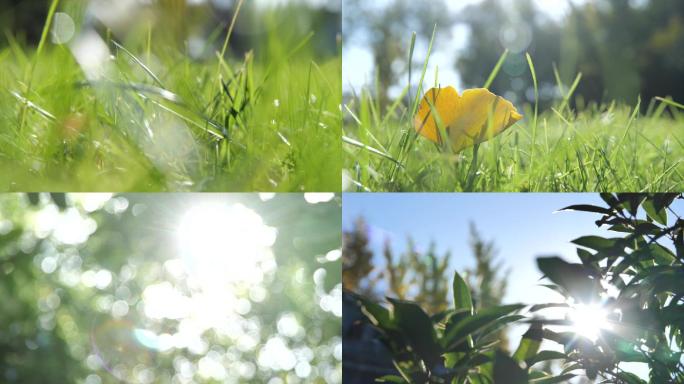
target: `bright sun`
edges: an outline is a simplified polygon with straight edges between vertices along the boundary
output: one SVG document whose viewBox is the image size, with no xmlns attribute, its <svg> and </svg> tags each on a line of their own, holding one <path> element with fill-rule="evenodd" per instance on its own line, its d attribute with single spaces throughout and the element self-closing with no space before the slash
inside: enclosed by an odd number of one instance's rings
<svg viewBox="0 0 684 384">
<path fill-rule="evenodd" d="M 146 347 L 164 351 L 174 348 L 187 348 L 197 354 L 205 354 L 208 347 L 201 336 L 205 330 L 212 329 L 220 336 L 239 341 L 244 348 L 253 348 L 259 340 L 247 335 L 241 325 L 248 321 L 241 317 L 249 314 L 252 303 L 264 300 L 268 293 L 263 287 L 264 282 L 277 268 L 272 249 L 277 236 L 277 230 L 265 224 L 257 213 L 242 204 L 216 203 L 193 205 L 181 217 L 175 233 L 178 257 L 167 260 L 163 265 L 166 272 L 182 283 L 164 281 L 149 285 L 143 291 L 144 310 L 147 317 L 154 320 L 178 320 L 177 332 L 170 334 L 160 334 L 148 329 L 136 329 L 135 336 Z"/>
<path fill-rule="evenodd" d="M 181 257 L 187 264 L 191 275 L 200 276 L 204 286 L 208 284 L 237 283 L 261 284 L 264 272 L 275 267 L 271 247 L 275 242 L 277 232 L 275 228 L 267 226 L 256 212 L 240 204 L 231 205 L 227 204 L 214 203 L 192 207 L 181 219 L 177 232 L 179 249 Z"/>
<path fill-rule="evenodd" d="M 599 305 L 575 304 L 577 305 L 572 305 L 568 312 L 568 317 L 572 322 L 572 326 L 573 331 L 593 341 L 596 341 L 600 335 L 600 331 L 610 329 L 611 325 L 608 319 L 608 311 Z"/>
</svg>

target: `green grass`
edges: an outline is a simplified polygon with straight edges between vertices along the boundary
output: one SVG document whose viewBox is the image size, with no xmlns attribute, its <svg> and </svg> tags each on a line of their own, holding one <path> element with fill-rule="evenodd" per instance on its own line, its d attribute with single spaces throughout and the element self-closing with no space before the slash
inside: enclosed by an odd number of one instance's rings
<svg viewBox="0 0 684 384">
<path fill-rule="evenodd" d="M 633 106 L 612 102 L 604 105 L 590 104 L 574 110 L 570 108 L 574 91 L 581 79 L 580 74 L 569 87 L 558 84 L 564 95 L 551 109 L 539 112 L 537 104 L 524 106 L 524 119 L 494 139 L 458 153 L 439 147 L 417 135 L 412 126 L 412 117 L 422 91 L 407 107 L 404 102 L 408 86 L 395 103 L 383 109 L 367 88 L 345 102 L 344 153 L 344 188 L 349 191 L 476 191 L 495 192 L 538 191 L 542 192 L 623 191 L 680 191 L 684 189 L 684 116 L 681 105 L 667 99 L 650 100 L 646 113 L 640 113 L 641 104 Z M 492 72 L 485 87 L 495 78 L 505 57 L 504 53 Z M 530 74 L 536 89 L 537 81 L 533 63 L 528 56 Z M 427 66 L 426 62 L 418 89 L 425 89 L 422 83 Z"/>
<path fill-rule="evenodd" d="M 319 58 L 313 45 L 314 33 L 302 33 L 285 22 L 301 15 L 304 10 L 295 6 L 263 13 L 258 17 L 269 34 L 244 57 L 227 54 L 225 61 L 220 53 L 227 40 L 226 29 L 216 30 L 207 46 L 215 50 L 202 60 L 190 59 L 182 45 L 173 45 L 163 23 L 154 30 L 133 31 L 124 41 L 115 40 L 110 33 L 101 33 L 112 51 L 111 70 L 106 80 L 88 81 L 68 46 L 52 44 L 47 33 L 37 48 L 23 44 L 10 34 L 0 39 L 0 190 L 121 191 L 330 191 L 339 190 L 342 157 L 339 141 L 341 129 L 341 61 L 339 55 Z M 81 11 L 72 7 L 72 15 Z"/>
</svg>

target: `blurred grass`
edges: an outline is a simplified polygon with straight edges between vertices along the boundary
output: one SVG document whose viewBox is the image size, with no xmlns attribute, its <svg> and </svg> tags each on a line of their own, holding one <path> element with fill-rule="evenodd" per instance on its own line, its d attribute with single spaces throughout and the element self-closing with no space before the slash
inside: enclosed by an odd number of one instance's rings
<svg viewBox="0 0 684 384">
<path fill-rule="evenodd" d="M 340 189 L 341 149 L 339 143 L 341 127 L 341 56 L 321 57 L 312 45 L 312 36 L 289 26 L 288 21 L 302 16 L 303 6 L 267 10 L 259 18 L 268 34 L 244 56 L 229 55 L 225 62 L 216 53 L 201 60 L 190 59 L 184 48 L 170 44 L 163 22 L 156 31 L 130 33 L 124 41 L 106 40 L 112 52 L 111 64 L 115 69 L 106 81 L 88 82 L 67 46 L 46 44 L 39 56 L 34 48 L 19 42 L 7 33 L 5 46 L 0 51 L 0 190 L 121 191 L 205 190 L 244 191 L 330 191 Z M 226 35 L 223 31 L 212 35 L 219 48 Z M 27 71 L 31 73 L 29 86 L 25 80 Z"/>
<path fill-rule="evenodd" d="M 668 192 L 684 190 L 684 113 L 680 104 L 666 98 L 650 100 L 646 114 L 639 113 L 640 103 L 635 106 L 624 105 L 613 102 L 603 105 L 593 104 L 585 105 L 578 99 L 576 110 L 570 109 L 569 102 L 581 78 L 580 73 L 569 88 L 558 82 L 559 90 L 569 89 L 551 110 L 539 112 L 536 105 L 525 105 L 523 120 L 493 139 L 458 153 L 437 146 L 417 135 L 412 126 L 412 112 L 419 100 L 418 96 L 408 108 L 401 102 L 408 90 L 408 86 L 394 104 L 383 110 L 370 91 L 365 89 L 345 102 L 344 151 L 343 188 L 348 191 L 423 191 L 546 192 L 643 191 Z M 505 56 L 505 51 L 484 87 L 488 86 L 496 75 Z M 537 92 L 534 65 L 528 55 L 529 69 Z M 422 79 L 417 88 L 423 87 Z"/>
</svg>

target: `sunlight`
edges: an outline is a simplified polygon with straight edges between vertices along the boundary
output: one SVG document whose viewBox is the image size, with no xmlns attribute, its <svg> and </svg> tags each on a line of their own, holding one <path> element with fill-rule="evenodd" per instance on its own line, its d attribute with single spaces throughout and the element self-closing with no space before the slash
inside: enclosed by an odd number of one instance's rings
<svg viewBox="0 0 684 384">
<path fill-rule="evenodd" d="M 275 269 L 275 262 L 271 249 L 276 239 L 277 229 L 265 225 L 261 217 L 255 212 L 240 204 L 231 205 L 225 204 L 207 204 L 193 207 L 182 217 L 177 233 L 181 258 L 185 261 L 191 276 L 197 277 L 201 286 L 209 288 L 226 283 L 238 283 L 261 284 L 265 273 Z"/>
<path fill-rule="evenodd" d="M 179 320 L 178 331 L 172 334 L 158 334 L 150 330 L 138 329 L 135 335 L 142 345 L 162 351 L 174 348 L 186 348 L 196 354 L 206 353 L 208 347 L 201 336 L 206 330 L 213 329 L 217 334 L 236 340 L 239 344 L 252 348 L 256 345 L 245 332 L 244 316 L 248 315 L 252 309 L 252 300 L 257 301 L 263 300 L 267 294 L 261 287 L 265 279 L 275 271 L 276 263 L 271 248 L 276 241 L 277 232 L 275 228 L 267 226 L 256 212 L 240 204 L 216 203 L 206 203 L 193 206 L 182 215 L 175 232 L 179 258 L 166 260 L 163 269 L 179 283 L 165 281 L 147 286 L 143 291 L 144 310 L 147 317 L 154 320 Z M 203 363 L 205 374 L 215 378 L 221 375 L 212 368 L 213 361 L 207 360 Z"/>
<path fill-rule="evenodd" d="M 598 305 L 576 304 L 568 311 L 568 317 L 573 323 L 572 327 L 574 332 L 591 340 L 596 341 L 600 335 L 600 331 L 611 328 L 608 318 L 608 311 L 604 308 Z"/>
</svg>

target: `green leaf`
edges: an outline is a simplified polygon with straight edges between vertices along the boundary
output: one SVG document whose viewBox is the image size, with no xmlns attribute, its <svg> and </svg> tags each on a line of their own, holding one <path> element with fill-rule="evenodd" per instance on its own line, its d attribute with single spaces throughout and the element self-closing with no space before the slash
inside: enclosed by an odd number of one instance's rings
<svg viewBox="0 0 684 384">
<path fill-rule="evenodd" d="M 38 206 L 40 202 L 40 194 L 38 193 L 27 193 L 27 197 L 29 201 L 29 204 L 33 206 Z"/>
<path fill-rule="evenodd" d="M 596 261 L 594 259 L 595 257 L 596 256 L 587 250 L 582 248 L 577 248 L 576 250 L 577 254 L 583 265 L 587 266 L 588 267 L 596 267 L 597 265 Z"/>
<path fill-rule="evenodd" d="M 361 310 L 363 314 L 367 317 L 372 324 L 380 328 L 385 329 L 396 329 L 390 315 L 389 311 L 385 308 L 378 304 L 366 298 L 360 296 L 356 296 L 360 304 Z"/>
<path fill-rule="evenodd" d="M 607 215 L 612 213 L 612 209 L 591 205 L 579 204 L 581 205 L 572 205 L 561 209 L 560 211 L 578 211 L 605 214 Z"/>
<path fill-rule="evenodd" d="M 584 236 L 576 239 L 571 242 L 580 246 L 598 251 L 604 250 L 611 249 L 617 245 L 623 239 L 619 238 L 605 238 L 598 236 Z"/>
<path fill-rule="evenodd" d="M 529 310 L 530 312 L 534 312 L 545 309 L 550 308 L 568 308 L 570 304 L 564 303 L 547 303 L 545 304 L 539 304 L 531 306 Z"/>
<path fill-rule="evenodd" d="M 657 243 L 653 243 L 648 246 L 649 251 L 650 251 L 653 258 L 658 265 L 671 265 L 675 262 L 676 258 L 672 252 L 668 249 Z"/>
<path fill-rule="evenodd" d="M 629 193 L 618 193 L 617 197 L 623 207 L 633 216 L 635 216 L 637 212 L 639 207 L 647 196 L 645 194 Z"/>
<path fill-rule="evenodd" d="M 507 305 L 503 306 L 498 306 L 484 309 L 472 316 L 468 316 L 457 322 L 450 323 L 445 330 L 442 340 L 442 344 L 446 350 L 450 350 L 459 344 L 470 334 L 482 329 L 496 320 L 510 313 L 518 310 L 524 307 L 524 305 Z"/>
<path fill-rule="evenodd" d="M 473 314 L 473 307 L 470 289 L 467 284 L 459 274 L 455 271 L 453 282 L 453 292 L 455 311 L 466 310 L 469 314 Z"/>
<path fill-rule="evenodd" d="M 523 336 L 517 349 L 513 355 L 513 359 L 519 362 L 525 361 L 536 355 L 540 348 L 543 337 L 543 330 L 540 323 L 532 323 L 529 329 Z"/>
<path fill-rule="evenodd" d="M 407 339 L 419 357 L 431 366 L 437 364 L 441 359 L 442 351 L 438 343 L 435 328 L 430 318 L 419 305 L 411 302 L 389 298 L 393 306 L 393 318 L 394 322 Z"/>
<path fill-rule="evenodd" d="M 50 193 L 50 196 L 53 202 L 60 210 L 64 210 L 68 208 L 68 204 L 66 198 L 66 194 L 64 193 Z"/>
<path fill-rule="evenodd" d="M 681 195 L 678 193 L 659 193 L 650 197 L 654 204 L 655 209 L 658 211 L 665 208 L 669 207 L 676 198 Z"/>
<path fill-rule="evenodd" d="M 620 204 L 617 198 L 614 194 L 608 193 L 601 193 L 600 196 L 602 199 L 607 204 L 612 208 L 618 208 L 619 204 Z"/>
<path fill-rule="evenodd" d="M 528 379 L 527 373 L 518 363 L 518 362 L 501 351 L 496 351 L 494 362 L 494 371 L 493 375 L 495 384 L 528 384 Z"/>
<path fill-rule="evenodd" d="M 662 207 L 656 207 L 655 202 L 649 198 L 642 204 L 642 206 L 646 212 L 648 217 L 652 219 L 662 225 L 667 225 L 667 211 Z"/>
<path fill-rule="evenodd" d="M 583 302 L 595 302 L 601 289 L 600 282 L 594 276 L 592 270 L 586 268 L 580 264 L 572 264 L 565 261 L 558 257 L 541 257 L 536 259 L 539 269 L 553 282 L 565 289 L 565 291 L 576 299 Z"/>
<path fill-rule="evenodd" d="M 567 355 L 561 352 L 548 350 L 544 350 L 539 352 L 534 356 L 526 360 L 529 368 L 530 367 L 539 362 L 551 360 L 562 359 L 567 359 L 568 357 Z"/>
<path fill-rule="evenodd" d="M 621 371 L 616 374 L 616 378 L 617 378 L 623 381 L 620 382 L 623 382 L 627 384 L 643 384 L 648 383 L 637 376 L 636 375 L 629 372 Z"/>
<path fill-rule="evenodd" d="M 526 318 L 522 315 L 508 315 L 500 318 L 492 322 L 478 331 L 478 336 L 479 342 L 475 346 L 475 348 L 482 348 L 485 344 L 492 342 L 486 340 L 486 336 L 499 331 L 503 327 L 510 323 L 516 322 Z"/>
</svg>

